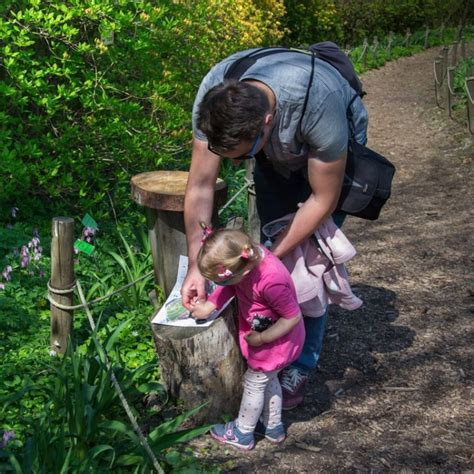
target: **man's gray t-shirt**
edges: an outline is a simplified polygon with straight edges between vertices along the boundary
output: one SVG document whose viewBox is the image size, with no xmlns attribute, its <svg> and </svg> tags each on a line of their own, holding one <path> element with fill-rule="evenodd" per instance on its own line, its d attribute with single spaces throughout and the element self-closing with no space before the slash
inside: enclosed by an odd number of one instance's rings
<svg viewBox="0 0 474 474">
<path fill-rule="evenodd" d="M 311 72 L 311 55 L 302 54 L 297 52 L 286 51 L 258 59 L 242 76 L 239 80 L 257 80 L 271 88 L 276 98 L 276 109 L 269 139 L 265 143 L 264 150 L 269 160 L 279 169 L 296 170 L 305 166 L 311 148 L 311 155 L 324 161 L 331 161 L 336 159 L 347 150 L 349 131 L 346 110 L 349 103 L 356 93 L 338 71 L 329 64 L 316 58 L 313 81 L 300 129 L 300 121 Z M 235 60 L 254 50 L 248 50 L 236 53 L 215 65 L 203 79 L 194 103 L 192 120 L 194 136 L 200 140 L 207 140 L 205 136 L 197 127 L 198 107 L 203 97 L 209 89 L 222 82 L 225 73 Z M 368 118 L 366 110 L 358 96 L 352 105 L 356 136 L 357 141 L 365 142 Z"/>
</svg>

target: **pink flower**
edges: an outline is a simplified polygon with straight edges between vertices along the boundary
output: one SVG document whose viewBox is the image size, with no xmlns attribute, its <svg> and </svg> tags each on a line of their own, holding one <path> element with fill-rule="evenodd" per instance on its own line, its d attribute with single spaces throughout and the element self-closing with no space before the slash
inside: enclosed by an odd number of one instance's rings
<svg viewBox="0 0 474 474">
<path fill-rule="evenodd" d="M 5 289 L 5 285 L 2 283 L 0 283 L 0 290 L 4 290 Z"/>
<path fill-rule="evenodd" d="M 11 275 L 10 275 L 12 271 L 12 267 L 9 265 L 7 265 L 4 270 L 3 269 L 2 275 L 6 281 L 11 281 Z"/>
<path fill-rule="evenodd" d="M 7 431 L 3 432 L 2 438 L 0 441 L 0 449 L 4 449 L 10 441 L 16 438 L 16 436 L 15 431 Z"/>
</svg>

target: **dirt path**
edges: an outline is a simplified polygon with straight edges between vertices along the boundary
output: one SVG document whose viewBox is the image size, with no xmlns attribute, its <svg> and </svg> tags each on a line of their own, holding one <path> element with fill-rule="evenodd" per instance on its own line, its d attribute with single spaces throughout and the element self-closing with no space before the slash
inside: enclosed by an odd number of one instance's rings
<svg viewBox="0 0 474 474">
<path fill-rule="evenodd" d="M 473 204 L 473 141 L 463 128 L 450 120 L 435 105 L 431 75 L 433 60 L 439 51 L 433 49 L 413 57 L 401 59 L 366 74 L 363 79 L 368 95 L 365 100 L 370 114 L 369 144 L 393 160 L 397 167 L 393 196 L 376 224 L 352 218 L 343 228 L 360 253 L 349 266 L 352 284 L 365 303 L 362 309 L 351 313 L 333 308 L 320 366 L 312 378 L 303 408 L 285 413 L 284 421 L 288 427 L 288 440 L 277 448 L 264 441 L 259 442 L 255 450 L 245 454 L 218 446 L 208 439 L 202 439 L 201 447 L 210 448 L 206 457 L 234 472 L 275 472 L 296 473 L 337 472 L 462 471 L 474 468 L 474 411 L 473 382 L 474 340 L 472 324 L 472 308 L 473 232 L 471 208 Z"/>
</svg>

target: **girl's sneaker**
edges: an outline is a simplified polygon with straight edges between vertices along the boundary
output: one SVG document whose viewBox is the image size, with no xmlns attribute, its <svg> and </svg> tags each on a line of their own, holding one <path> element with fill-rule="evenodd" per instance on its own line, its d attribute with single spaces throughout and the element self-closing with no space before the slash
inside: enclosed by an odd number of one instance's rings
<svg viewBox="0 0 474 474">
<path fill-rule="evenodd" d="M 253 433 L 242 433 L 236 425 L 235 420 L 225 424 L 216 424 L 210 431 L 211 436 L 219 442 L 224 444 L 228 444 L 242 450 L 250 450 L 254 448 L 255 442 Z"/>
<path fill-rule="evenodd" d="M 264 437 L 273 443 L 277 444 L 283 442 L 286 437 L 285 429 L 283 423 L 281 423 L 273 428 L 269 428 L 264 425 L 260 420 L 258 422 L 255 429 L 255 434 Z"/>
</svg>

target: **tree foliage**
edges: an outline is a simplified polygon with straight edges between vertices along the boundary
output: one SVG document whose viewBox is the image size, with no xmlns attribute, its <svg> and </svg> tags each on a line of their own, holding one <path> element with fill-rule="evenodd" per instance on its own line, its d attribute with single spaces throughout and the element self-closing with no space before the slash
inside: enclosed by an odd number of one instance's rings
<svg viewBox="0 0 474 474">
<path fill-rule="evenodd" d="M 250 47 L 283 43 L 297 45 L 327 39 L 353 44 L 367 35 L 437 24 L 446 19 L 454 23 L 473 14 L 459 0 L 166 0 L 7 0 L 0 18 L 0 163 L 0 210 L 16 206 L 21 195 L 23 217 L 33 215 L 49 198 L 56 213 L 63 209 L 72 214 L 94 209 L 95 216 L 108 211 L 110 202 L 114 202 L 118 212 L 129 206 L 128 185 L 130 177 L 139 172 L 157 169 L 186 169 L 189 163 L 191 106 L 198 84 L 211 65 L 233 52 Z"/>
<path fill-rule="evenodd" d="M 213 0 L 196 2 L 109 0 L 31 0 L 11 3 L 0 19 L 0 45 L 3 62 L 0 72 L 1 170 L 0 204 L 6 208 L 14 205 L 20 192 L 23 200 L 44 204 L 46 197 L 72 210 L 78 200 L 87 209 L 114 198 L 126 200 L 126 196 L 114 195 L 119 188 L 125 189 L 132 174 L 150 169 L 187 167 L 190 133 L 189 126 L 192 98 L 202 76 L 213 63 L 234 50 L 279 40 L 278 19 L 284 12 L 280 0 L 266 0 L 258 5 L 250 1 Z M 273 12 L 265 15 L 263 8 Z"/>
</svg>

